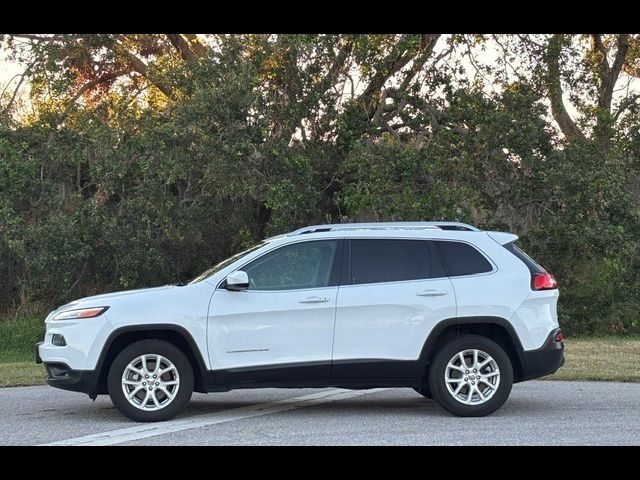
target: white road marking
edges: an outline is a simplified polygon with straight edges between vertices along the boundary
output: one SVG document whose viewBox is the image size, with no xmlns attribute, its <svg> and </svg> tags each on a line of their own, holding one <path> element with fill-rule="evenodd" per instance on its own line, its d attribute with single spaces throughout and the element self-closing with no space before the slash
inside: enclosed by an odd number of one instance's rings
<svg viewBox="0 0 640 480">
<path fill-rule="evenodd" d="M 128 442 L 165 434 L 238 420 L 270 414 L 352 398 L 363 395 L 387 390 L 386 387 L 366 390 L 355 390 L 333 389 L 312 394 L 259 404 L 195 416 L 190 418 L 165 422 L 146 424 L 94 434 L 44 444 L 40 446 L 68 446 L 73 445 L 96 446 L 111 445 Z"/>
</svg>

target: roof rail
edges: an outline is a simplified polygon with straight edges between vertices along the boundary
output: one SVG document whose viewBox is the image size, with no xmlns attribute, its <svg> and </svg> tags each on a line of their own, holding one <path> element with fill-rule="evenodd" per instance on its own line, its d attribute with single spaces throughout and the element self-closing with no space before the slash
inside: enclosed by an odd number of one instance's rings
<svg viewBox="0 0 640 480">
<path fill-rule="evenodd" d="M 471 231 L 481 231 L 476 227 L 469 224 L 458 222 L 418 221 L 420 222 L 383 222 L 361 223 L 351 223 L 333 224 L 315 225 L 303 227 L 285 235 L 292 236 L 304 234 L 331 231 L 365 229 L 433 229 L 448 230 Z"/>
</svg>

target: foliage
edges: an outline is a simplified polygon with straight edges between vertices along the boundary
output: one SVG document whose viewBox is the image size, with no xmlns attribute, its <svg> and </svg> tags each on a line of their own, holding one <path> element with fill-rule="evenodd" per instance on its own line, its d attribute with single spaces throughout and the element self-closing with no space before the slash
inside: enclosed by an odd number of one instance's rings
<svg viewBox="0 0 640 480">
<path fill-rule="evenodd" d="M 0 314 L 38 305 L 46 309 L 84 295 L 183 281 L 262 238 L 318 222 L 439 219 L 469 221 L 485 229 L 510 230 L 520 235 L 523 247 L 560 279 L 560 315 L 563 326 L 572 333 L 640 333 L 640 175 L 640 110 L 633 94 L 610 100 L 606 80 L 627 81 L 638 68 L 638 36 L 581 36 L 299 35 L 104 35 L 19 35 L 0 37 L 13 59 L 25 63 L 32 110 L 20 112 L 11 92 L 0 95 Z M 505 56 L 482 63 L 475 54 L 490 43 Z M 576 109 L 573 121 L 562 99 L 570 98 Z"/>
<path fill-rule="evenodd" d="M 11 318 L 0 322 L 0 343 L 3 347 L 0 350 L 0 364 L 7 362 L 14 362 L 29 361 L 35 364 L 34 349 L 35 343 L 43 340 L 45 328 L 44 319 L 42 316 L 30 314 Z"/>
</svg>

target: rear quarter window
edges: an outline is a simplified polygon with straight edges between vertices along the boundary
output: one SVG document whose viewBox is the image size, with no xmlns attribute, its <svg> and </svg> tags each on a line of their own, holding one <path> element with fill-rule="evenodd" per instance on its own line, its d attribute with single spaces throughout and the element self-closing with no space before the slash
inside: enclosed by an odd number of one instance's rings
<svg viewBox="0 0 640 480">
<path fill-rule="evenodd" d="M 493 268 L 490 262 L 474 247 L 466 243 L 451 241 L 435 241 L 437 247 L 441 255 L 447 272 L 450 277 L 470 275 L 491 272 Z"/>
<path fill-rule="evenodd" d="M 517 246 L 513 242 L 508 244 L 504 245 L 505 250 L 506 249 L 514 255 L 524 263 L 532 274 L 541 273 L 546 273 L 546 270 L 535 261 L 525 252 Z"/>
</svg>

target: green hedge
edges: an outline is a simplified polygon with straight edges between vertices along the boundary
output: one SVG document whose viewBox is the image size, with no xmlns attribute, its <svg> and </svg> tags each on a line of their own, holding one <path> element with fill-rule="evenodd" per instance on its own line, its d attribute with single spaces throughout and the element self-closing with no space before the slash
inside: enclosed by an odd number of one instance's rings
<svg viewBox="0 0 640 480">
<path fill-rule="evenodd" d="M 0 318 L 0 362 L 35 361 L 34 352 L 35 343 L 43 340 L 45 330 L 44 317 L 46 316 L 31 315 L 27 316 L 23 316 L 4 318 Z"/>
</svg>

